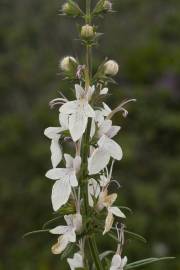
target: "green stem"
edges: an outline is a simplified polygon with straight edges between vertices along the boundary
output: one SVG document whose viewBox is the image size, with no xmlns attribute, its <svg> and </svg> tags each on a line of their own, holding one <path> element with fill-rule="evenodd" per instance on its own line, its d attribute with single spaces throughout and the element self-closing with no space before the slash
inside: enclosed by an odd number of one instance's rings
<svg viewBox="0 0 180 270">
<path fill-rule="evenodd" d="M 82 158 L 83 170 L 81 182 L 82 184 L 82 193 L 84 205 L 85 220 L 85 224 L 88 218 L 89 211 L 88 194 L 88 166 L 87 162 L 89 153 L 89 147 L 91 123 L 89 119 L 86 131 L 83 138 L 82 145 Z M 88 242 L 92 258 L 94 263 L 97 270 L 103 270 L 100 259 L 99 258 L 99 254 L 94 236 L 95 235 L 90 235 L 92 236 L 88 237 Z M 85 84 L 86 92 L 91 82 L 92 72 L 92 54 L 91 47 L 87 43 L 86 48 L 86 69 Z M 91 24 L 91 0 L 86 0 L 86 12 L 85 21 L 87 24 Z M 86 224 L 86 229 L 85 227 L 86 232 L 88 230 L 87 225 L 89 224 Z"/>
</svg>

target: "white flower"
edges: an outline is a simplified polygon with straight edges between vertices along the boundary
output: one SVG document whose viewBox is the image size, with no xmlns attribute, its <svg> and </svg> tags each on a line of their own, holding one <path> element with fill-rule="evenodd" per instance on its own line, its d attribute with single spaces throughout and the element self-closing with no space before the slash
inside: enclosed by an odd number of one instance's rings
<svg viewBox="0 0 180 270">
<path fill-rule="evenodd" d="M 121 147 L 114 141 L 106 136 L 107 135 L 103 135 L 98 141 L 97 143 L 99 147 L 94 150 L 94 151 L 88 160 L 88 167 L 89 175 L 97 174 L 98 173 L 103 169 L 106 167 L 109 162 L 111 157 L 117 160 L 121 160 L 123 155 Z"/>
<path fill-rule="evenodd" d="M 76 141 L 81 138 L 86 129 L 87 124 L 88 120 L 88 117 L 92 118 L 95 117 L 95 113 L 91 106 L 89 105 L 88 100 L 90 100 L 93 90 L 94 92 L 94 87 L 88 89 L 87 94 L 85 91 L 80 85 L 76 84 L 75 87 L 77 100 L 66 102 L 68 103 L 63 104 L 61 108 L 60 109 L 60 113 L 64 114 L 69 115 L 69 128 L 73 141 Z"/>
<path fill-rule="evenodd" d="M 119 70 L 119 65 L 114 60 L 111 60 L 107 61 L 104 65 L 104 73 L 107 75 L 115 76 L 117 74 Z"/>
<path fill-rule="evenodd" d="M 108 214 L 105 221 L 105 228 L 103 234 L 103 235 L 109 231 L 110 231 L 110 230 L 112 227 L 114 220 L 114 216 L 122 218 L 126 218 L 126 217 L 122 211 L 117 207 L 108 207 Z"/>
<path fill-rule="evenodd" d="M 81 254 L 77 253 L 75 253 L 73 258 L 68 258 L 67 260 L 69 265 L 71 269 L 71 270 L 75 270 L 77 268 L 82 268 L 84 267 L 83 262 L 83 258 Z"/>
<path fill-rule="evenodd" d="M 77 156 L 73 159 L 69 154 L 65 154 L 64 156 L 66 161 L 66 168 L 54 168 L 50 170 L 46 173 L 46 177 L 53 180 L 57 180 L 53 186 L 52 191 L 52 196 L 51 196 L 53 208 L 56 211 L 63 205 L 68 201 L 71 192 L 71 188 L 74 187 L 78 186 L 78 183 L 76 175 L 79 172 L 81 163 L 81 157 Z"/>
<path fill-rule="evenodd" d="M 125 266 L 127 263 L 127 259 L 126 255 L 124 258 L 120 258 L 122 257 L 118 254 L 115 254 L 112 259 L 110 270 L 123 270 Z"/>
<path fill-rule="evenodd" d="M 95 179 L 91 178 L 90 180 L 89 178 L 88 185 L 88 196 L 89 206 L 92 207 L 94 206 L 94 202 L 93 198 L 96 198 L 97 199 L 100 193 L 100 187 L 98 183 Z"/>
<path fill-rule="evenodd" d="M 67 56 L 63 58 L 60 62 L 60 68 L 64 71 L 69 71 L 71 67 L 70 61 L 71 63 L 71 61 L 77 64 L 77 62 L 75 58 L 71 56 Z"/>
<path fill-rule="evenodd" d="M 51 144 L 50 148 L 51 152 L 51 160 L 53 168 L 56 168 L 58 164 L 59 164 L 62 159 L 62 152 L 59 144 L 59 140 L 61 136 L 59 133 L 63 130 L 62 129 L 61 127 L 48 127 L 50 128 L 46 128 L 44 132 L 44 135 L 50 139 L 51 139 Z"/>
<path fill-rule="evenodd" d="M 52 253 L 55 254 L 60 254 L 67 246 L 69 242 L 73 242 L 72 243 L 76 241 L 76 233 L 74 232 L 80 232 L 80 231 L 82 227 L 82 217 L 80 213 L 77 213 L 73 215 L 65 215 L 64 218 L 67 224 L 67 226 L 58 226 L 53 229 L 50 230 L 50 233 L 55 234 L 62 235 L 58 238 L 58 242 L 54 245 L 52 247 Z"/>
<path fill-rule="evenodd" d="M 108 119 L 104 120 L 100 125 L 98 131 L 98 136 L 99 138 L 104 135 L 105 135 L 109 138 L 113 138 L 119 131 L 121 127 L 119 126 L 114 126 L 112 125 L 112 121 Z"/>
</svg>

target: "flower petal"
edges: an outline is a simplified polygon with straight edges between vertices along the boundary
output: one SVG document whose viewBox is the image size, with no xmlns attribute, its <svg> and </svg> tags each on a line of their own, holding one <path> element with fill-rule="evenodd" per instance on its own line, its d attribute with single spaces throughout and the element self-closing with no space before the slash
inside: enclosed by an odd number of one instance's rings
<svg viewBox="0 0 180 270">
<path fill-rule="evenodd" d="M 116 134 L 117 136 L 117 134 L 121 128 L 120 126 L 112 126 L 108 131 L 106 134 L 109 138 L 113 138 Z"/>
<path fill-rule="evenodd" d="M 64 168 L 52 168 L 54 169 L 50 169 L 46 174 L 46 177 L 53 180 L 59 180 L 61 178 L 65 177 L 67 173 L 68 169 Z"/>
<path fill-rule="evenodd" d="M 69 128 L 73 141 L 76 141 L 81 138 L 83 134 L 85 131 L 87 124 L 87 118 L 84 113 L 84 112 L 79 110 L 74 114 L 71 115 L 69 119 Z"/>
<path fill-rule="evenodd" d="M 51 198 L 52 202 L 52 204 L 54 211 L 56 211 L 63 205 L 68 201 L 71 191 L 71 186 L 69 182 L 70 181 L 62 180 L 58 180 L 60 181 L 56 181 L 54 185 L 53 185 Z"/>
<path fill-rule="evenodd" d="M 111 230 L 114 220 L 113 214 L 109 211 L 108 210 L 108 214 L 105 221 L 105 228 L 103 234 L 103 235 Z"/>
<path fill-rule="evenodd" d="M 73 168 L 73 157 L 72 156 L 68 154 L 64 154 L 64 156 L 66 163 L 66 168 Z"/>
<path fill-rule="evenodd" d="M 126 217 L 122 211 L 117 207 L 109 207 L 108 210 L 109 211 L 114 215 L 118 217 L 125 218 L 126 218 Z"/>
<path fill-rule="evenodd" d="M 121 160 L 123 155 L 121 147 L 114 141 L 106 136 L 102 136 L 98 142 L 99 147 L 100 146 L 111 155 L 114 159 Z"/>
<path fill-rule="evenodd" d="M 105 150 L 101 148 L 96 148 L 98 149 L 95 149 L 92 155 L 88 160 L 88 167 L 89 175 L 97 174 L 98 173 L 107 166 L 108 163 L 110 159 L 110 157 L 109 153 Z"/>
<path fill-rule="evenodd" d="M 58 139 L 53 139 L 51 142 L 50 151 L 51 149 L 51 160 L 53 168 L 56 168 L 58 164 L 59 164 L 62 159 L 62 152 L 59 144 Z"/>
<path fill-rule="evenodd" d="M 94 118 L 95 116 L 95 112 L 91 106 L 87 103 L 88 104 L 85 104 L 84 108 L 84 112 L 87 117 Z"/>
<path fill-rule="evenodd" d="M 62 235 L 60 234 L 65 234 L 68 230 L 68 226 L 58 226 L 54 228 L 49 231 L 50 233 L 55 234 Z"/>
<path fill-rule="evenodd" d="M 54 245 L 53 245 L 51 249 L 53 254 L 58 255 L 56 254 L 61 254 L 65 249 L 67 246 L 69 242 L 66 236 L 64 235 L 63 235 L 58 238 L 58 242 Z"/>
<path fill-rule="evenodd" d="M 77 99 L 80 99 L 84 97 L 85 93 L 84 89 L 78 84 L 75 84 L 75 88 L 76 96 Z"/>
<path fill-rule="evenodd" d="M 115 254 L 112 259 L 111 268 L 112 266 L 116 267 L 117 270 L 121 265 L 121 256 L 117 254 Z"/>
<path fill-rule="evenodd" d="M 81 157 L 77 155 L 74 159 L 73 162 L 73 167 L 76 173 L 78 173 L 80 171 L 81 163 Z"/>
<path fill-rule="evenodd" d="M 83 268 L 83 259 L 82 255 L 78 254 L 80 253 L 75 253 L 73 258 L 68 258 L 67 261 L 69 265 L 71 270 L 75 270 L 77 268 Z"/>
<path fill-rule="evenodd" d="M 70 101 L 64 104 L 60 107 L 60 113 L 66 114 L 70 115 L 68 114 L 72 114 L 76 112 L 78 107 L 78 103 L 75 99 L 75 101 Z"/>
<path fill-rule="evenodd" d="M 52 139 L 54 139 L 57 138 L 55 139 L 59 138 L 60 135 L 57 133 L 59 133 L 63 130 L 62 129 L 61 127 L 49 127 L 44 130 L 44 134 L 47 138 Z"/>
</svg>

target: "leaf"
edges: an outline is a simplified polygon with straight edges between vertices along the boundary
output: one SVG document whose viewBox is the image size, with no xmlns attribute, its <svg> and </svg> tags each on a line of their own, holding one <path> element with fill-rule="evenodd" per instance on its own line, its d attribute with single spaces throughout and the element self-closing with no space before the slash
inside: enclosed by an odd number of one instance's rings
<svg viewBox="0 0 180 270">
<path fill-rule="evenodd" d="M 75 243 L 71 243 L 73 244 L 69 244 L 63 252 L 61 256 L 61 260 L 65 259 L 66 258 L 70 255 L 71 252 L 72 254 L 75 247 Z"/>
<path fill-rule="evenodd" d="M 43 224 L 42 228 L 45 229 L 47 226 L 55 221 L 60 220 L 58 219 L 62 218 L 62 214 L 61 216 L 59 216 L 50 220 L 49 220 Z"/>
<path fill-rule="evenodd" d="M 137 261 L 126 265 L 124 269 L 126 270 L 131 269 L 138 268 L 136 267 L 141 267 L 141 266 L 153 263 L 165 260 L 174 259 L 174 257 L 163 257 L 161 258 L 149 258 Z"/>
<path fill-rule="evenodd" d="M 49 230 L 48 229 L 44 229 L 42 230 L 37 230 L 29 232 L 24 234 L 23 237 L 24 238 L 31 235 L 40 233 L 49 232 Z"/>
<path fill-rule="evenodd" d="M 120 209 L 124 209 L 128 211 L 132 214 L 133 213 L 132 209 L 128 208 L 130 207 L 123 206 L 119 206 Z"/>
<path fill-rule="evenodd" d="M 147 243 L 147 240 L 142 236 L 136 233 L 126 230 L 123 231 L 127 234 L 128 234 L 133 237 L 137 239 L 138 240 L 143 241 L 141 242 Z"/>
</svg>

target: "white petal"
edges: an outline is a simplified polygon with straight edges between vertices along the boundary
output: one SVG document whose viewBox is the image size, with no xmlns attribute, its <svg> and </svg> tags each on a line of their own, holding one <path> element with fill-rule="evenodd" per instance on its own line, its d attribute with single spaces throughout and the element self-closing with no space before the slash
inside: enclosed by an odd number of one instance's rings
<svg viewBox="0 0 180 270">
<path fill-rule="evenodd" d="M 63 205 L 68 201 L 71 191 L 71 187 L 69 182 L 65 180 L 58 180 L 60 181 L 56 181 L 54 185 L 53 185 L 51 198 L 54 211 L 56 211 Z"/>
<path fill-rule="evenodd" d="M 121 265 L 121 256 L 117 254 L 113 256 L 111 266 L 117 267 L 117 270 Z"/>
<path fill-rule="evenodd" d="M 82 256 L 78 253 L 75 253 L 73 258 L 72 259 L 70 258 L 67 259 L 69 265 L 71 270 L 75 270 L 77 268 L 83 268 L 83 260 Z"/>
<path fill-rule="evenodd" d="M 50 146 L 51 154 L 51 160 L 53 168 L 56 168 L 58 164 L 59 164 L 62 159 L 62 153 L 59 143 L 57 139 L 53 139 L 51 142 L 51 148 Z"/>
<path fill-rule="evenodd" d="M 90 106 L 87 102 L 84 107 L 84 112 L 87 117 L 94 118 L 95 116 L 95 112 L 91 106 Z"/>
<path fill-rule="evenodd" d="M 114 141 L 111 139 L 105 136 L 102 136 L 98 142 L 99 147 L 100 146 L 110 154 L 114 159 L 121 160 L 123 155 L 121 147 Z"/>
<path fill-rule="evenodd" d="M 91 178 L 90 180 L 89 178 L 88 185 L 88 198 L 89 206 L 92 207 L 93 207 L 94 204 L 93 197 L 97 198 L 99 196 L 100 192 L 100 187 L 98 183 L 95 179 Z"/>
<path fill-rule="evenodd" d="M 55 234 L 60 234 L 58 235 L 65 234 L 67 232 L 68 228 L 68 226 L 58 226 L 50 230 L 50 233 Z"/>
<path fill-rule="evenodd" d="M 93 153 L 91 157 L 88 160 L 88 167 L 89 175 L 97 174 L 98 173 L 107 166 L 108 163 L 110 159 L 110 157 L 109 153 L 105 150 L 100 148 L 97 148 Z"/>
<path fill-rule="evenodd" d="M 76 141 L 80 139 L 85 131 L 87 124 L 87 118 L 84 113 L 83 111 L 77 111 L 76 113 L 70 116 L 69 121 L 69 128 L 73 141 Z"/>
<path fill-rule="evenodd" d="M 72 187 L 77 187 L 78 185 L 78 183 L 76 175 L 74 170 L 72 170 L 72 171 L 69 175 L 69 181 Z"/>
<path fill-rule="evenodd" d="M 108 93 L 108 88 L 107 87 L 103 88 L 100 92 L 100 95 L 104 95 Z"/>
<path fill-rule="evenodd" d="M 126 265 L 128 260 L 127 257 L 128 256 L 126 256 L 122 258 L 121 265 L 122 268 Z"/>
<path fill-rule="evenodd" d="M 79 85 L 77 84 L 75 84 L 75 88 L 76 96 L 77 99 L 83 98 L 85 93 L 84 89 Z"/>
<path fill-rule="evenodd" d="M 109 207 L 108 210 L 109 211 L 114 215 L 118 217 L 125 218 L 126 218 L 126 217 L 122 211 L 117 207 Z"/>
<path fill-rule="evenodd" d="M 112 121 L 110 120 L 104 120 L 99 128 L 98 133 L 99 137 L 103 136 L 102 135 L 107 133 L 111 127 L 112 125 Z"/>
<path fill-rule="evenodd" d="M 69 242 L 75 242 L 76 240 L 75 228 L 73 228 L 69 229 L 69 230 L 66 234 L 66 236 Z"/>
<path fill-rule="evenodd" d="M 60 107 L 60 113 L 67 114 L 71 114 L 76 112 L 78 107 L 78 102 L 76 101 L 70 101 L 64 104 Z"/>
<path fill-rule="evenodd" d="M 51 249 L 53 254 L 60 254 L 64 251 L 67 246 L 69 242 L 66 236 L 64 235 L 63 235 L 58 238 L 58 242 L 54 245 L 53 245 Z"/>
<path fill-rule="evenodd" d="M 81 157 L 77 155 L 74 159 L 73 162 L 73 167 L 76 173 L 78 173 L 80 171 L 81 163 Z"/>
<path fill-rule="evenodd" d="M 50 139 L 55 139 L 55 138 L 57 139 L 61 136 L 57 133 L 59 133 L 63 130 L 62 129 L 61 127 L 49 127 L 44 130 L 44 135 Z"/>
<path fill-rule="evenodd" d="M 79 213 L 75 213 L 77 214 L 73 214 L 72 216 L 73 222 L 72 220 L 73 224 L 73 225 L 75 229 L 75 231 L 80 233 L 82 230 L 82 215 Z"/>
<path fill-rule="evenodd" d="M 73 157 L 72 156 L 68 154 L 64 154 L 64 156 L 66 163 L 66 168 L 73 168 Z"/>
<path fill-rule="evenodd" d="M 96 110 L 95 113 L 95 122 L 99 123 L 98 124 L 99 127 L 104 120 L 104 115 L 102 111 L 100 110 Z"/>
<path fill-rule="evenodd" d="M 95 87 L 94 84 L 91 88 L 90 85 L 87 92 L 87 96 L 88 100 L 90 100 L 95 91 Z"/>
<path fill-rule="evenodd" d="M 103 101 L 103 105 L 104 109 L 103 112 L 104 116 L 108 116 L 111 112 L 112 111 L 109 106 L 105 103 Z"/>
<path fill-rule="evenodd" d="M 68 169 L 62 168 L 52 168 L 54 169 L 50 169 L 46 174 L 46 177 L 53 180 L 59 180 L 61 178 L 65 177 L 68 171 Z"/>
<path fill-rule="evenodd" d="M 94 119 L 92 119 L 91 125 L 90 136 L 92 139 L 95 134 L 96 129 L 96 125 Z"/>
<path fill-rule="evenodd" d="M 67 130 L 68 128 L 69 117 L 68 114 L 59 113 L 59 120 L 60 124 L 64 130 Z"/>
<path fill-rule="evenodd" d="M 109 138 L 113 138 L 119 131 L 121 128 L 120 126 L 112 126 L 108 131 L 106 134 Z"/>
</svg>

